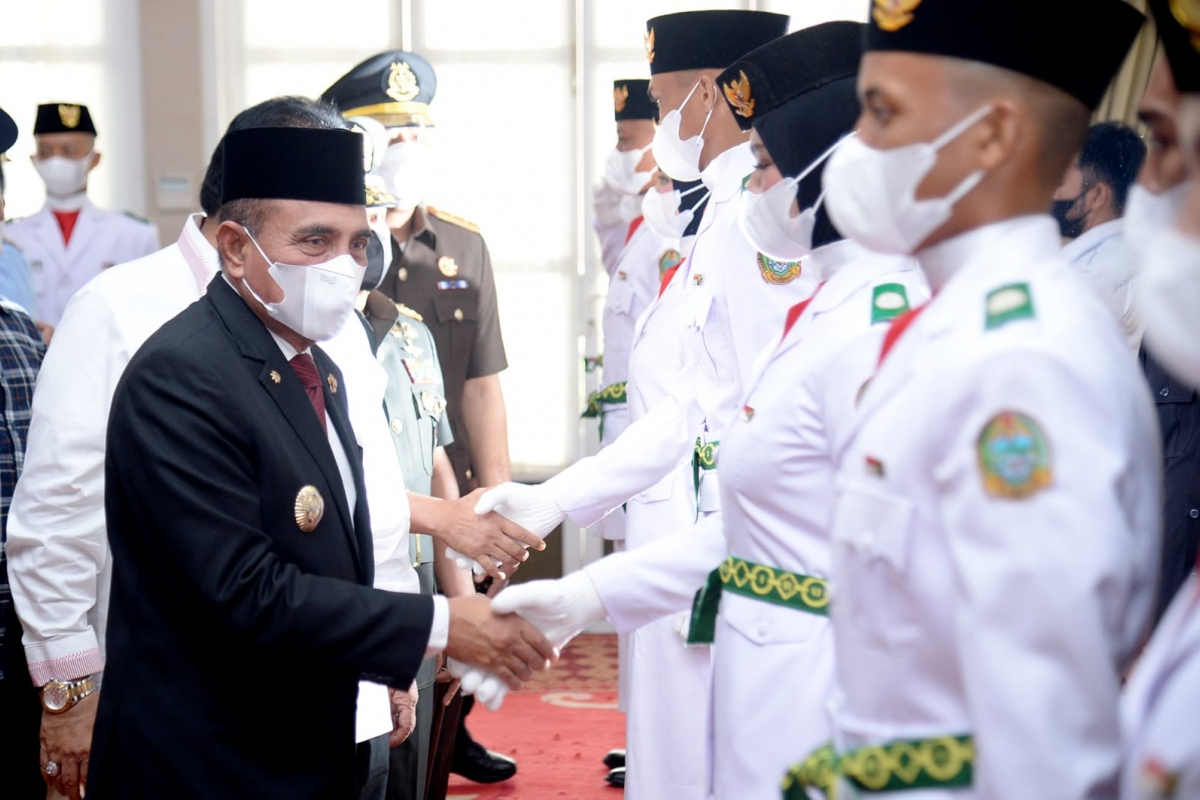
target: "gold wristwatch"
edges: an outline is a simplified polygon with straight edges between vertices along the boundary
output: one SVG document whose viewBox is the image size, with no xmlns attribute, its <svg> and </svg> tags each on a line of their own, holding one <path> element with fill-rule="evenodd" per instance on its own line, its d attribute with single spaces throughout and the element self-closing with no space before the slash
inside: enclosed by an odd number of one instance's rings
<svg viewBox="0 0 1200 800">
<path fill-rule="evenodd" d="M 53 679 L 42 687 L 41 699 L 43 707 L 49 714 L 60 714 L 66 711 L 98 689 L 98 685 L 93 676 L 87 676 L 79 679 L 68 681 Z"/>
</svg>

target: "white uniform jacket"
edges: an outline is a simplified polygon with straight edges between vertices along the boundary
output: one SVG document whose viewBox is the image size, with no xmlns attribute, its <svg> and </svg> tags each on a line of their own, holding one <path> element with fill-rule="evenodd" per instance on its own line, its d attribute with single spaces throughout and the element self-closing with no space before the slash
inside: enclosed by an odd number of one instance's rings
<svg viewBox="0 0 1200 800">
<path fill-rule="evenodd" d="M 627 393 L 630 357 L 637 321 L 657 297 L 664 272 L 681 261 L 678 241 L 661 235 L 639 220 L 612 270 L 603 313 L 604 360 L 602 386 L 606 388 L 624 385 Z M 601 429 L 601 448 L 611 444 L 629 426 L 630 416 L 627 402 L 605 402 L 600 406 L 603 422 Z M 617 512 L 606 517 L 598 524 L 604 539 L 624 540 L 624 513 Z"/>
<path fill-rule="evenodd" d="M 101 670 L 111 568 L 105 525 L 104 488 L 105 437 L 112 395 L 128 361 L 154 331 L 200 297 L 217 270 L 217 254 L 200 233 L 197 214 L 187 221 L 176 243 L 152 255 L 105 271 L 76 295 L 68 305 L 44 360 L 35 391 L 24 471 L 14 491 L 7 527 L 8 569 L 15 606 L 23 625 L 26 654 L 33 682 L 40 686 L 53 678 L 68 680 Z"/>
<path fill-rule="evenodd" d="M 29 217 L 12 222 L 6 229 L 7 236 L 20 247 L 29 263 L 41 321 L 57 326 L 71 297 L 82 287 L 105 269 L 150 255 L 159 250 L 158 231 L 152 224 L 123 213 L 99 209 L 89 201 L 85 201 L 73 229 L 69 244 L 65 244 L 58 222 L 50 208 L 45 207 Z"/>
<path fill-rule="evenodd" d="M 1196 723 L 1196 709 L 1200 707 L 1200 581 L 1194 573 L 1182 586 L 1157 628 L 1125 688 L 1122 706 L 1124 749 L 1121 800 L 1181 800 L 1200 796 L 1200 731 Z"/>
<path fill-rule="evenodd" d="M 1129 348 L 1136 354 L 1139 350 L 1145 326 L 1134 308 L 1137 277 L 1137 258 L 1126 242 L 1122 230 L 1123 220 L 1119 219 L 1101 224 L 1082 234 L 1063 248 L 1062 255 L 1085 280 L 1111 312 L 1125 334 Z"/>
<path fill-rule="evenodd" d="M 580 462 L 546 483 L 561 508 L 579 525 L 590 526 L 637 493 L 670 491 L 664 476 L 683 459 L 690 459 L 698 437 L 709 443 L 719 440 L 719 426 L 734 414 L 754 358 L 780 332 L 788 307 L 810 295 L 817 284 L 797 265 L 782 265 L 760 258 L 738 229 L 736 200 L 744 178 L 754 167 L 748 143 L 722 153 L 701 174 L 711 194 L 698 233 L 667 290 L 648 310 L 635 331 L 629 382 L 633 426 L 598 454 Z M 687 367 L 670 372 L 670 360 L 651 355 L 644 371 L 637 366 L 648 350 L 674 350 L 682 332 L 689 345 L 683 355 Z M 717 510 L 715 470 L 703 471 L 698 502 L 699 511 Z M 634 391 L 651 400 L 658 394 L 663 400 L 645 420 L 633 406 Z M 659 389 L 649 393 L 641 382 L 654 380 Z M 651 344 L 642 344 L 652 332 Z"/>
<path fill-rule="evenodd" d="M 1033 216 L 998 223 L 967 233 L 920 254 L 935 298 L 897 341 L 863 396 L 856 428 L 839 460 L 839 488 L 833 530 L 833 619 L 841 703 L 834 706 L 834 744 L 840 754 L 900 740 L 971 736 L 975 755 L 971 789 L 911 789 L 896 798 L 1010 798 L 1060 800 L 1113 796 L 1121 757 L 1117 706 L 1120 677 L 1151 619 L 1158 560 L 1160 458 L 1157 421 L 1148 391 L 1114 321 L 1062 259 L 1055 223 L 1048 217 Z"/>
</svg>

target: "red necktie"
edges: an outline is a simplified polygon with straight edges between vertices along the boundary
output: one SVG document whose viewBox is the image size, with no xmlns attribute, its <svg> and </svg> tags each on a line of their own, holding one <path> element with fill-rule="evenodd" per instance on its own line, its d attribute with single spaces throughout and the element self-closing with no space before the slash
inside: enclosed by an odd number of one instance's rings
<svg viewBox="0 0 1200 800">
<path fill-rule="evenodd" d="M 808 306 L 816 296 L 825 283 L 821 282 L 813 294 L 807 299 L 796 304 L 789 309 L 786 317 L 785 326 L 781 340 L 785 339 L 789 332 Z"/>
<path fill-rule="evenodd" d="M 323 428 L 327 432 L 326 412 L 321 379 L 314 360 L 310 354 L 301 353 L 291 359 L 289 363 L 302 385 Z"/>
<path fill-rule="evenodd" d="M 889 352 L 904 332 L 916 319 L 927 306 L 923 305 L 911 309 L 895 319 L 886 334 L 882 346 L 878 364 L 881 365 Z"/>
</svg>

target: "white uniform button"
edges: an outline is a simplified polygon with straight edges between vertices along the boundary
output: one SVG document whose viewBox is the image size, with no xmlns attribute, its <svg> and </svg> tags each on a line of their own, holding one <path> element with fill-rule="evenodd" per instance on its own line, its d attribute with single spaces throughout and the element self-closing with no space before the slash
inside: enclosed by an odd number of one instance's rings
<svg viewBox="0 0 1200 800">
<path fill-rule="evenodd" d="M 391 423 L 391 430 L 396 434 L 400 434 L 403 428 L 401 423 L 399 419 L 394 419 Z"/>
</svg>

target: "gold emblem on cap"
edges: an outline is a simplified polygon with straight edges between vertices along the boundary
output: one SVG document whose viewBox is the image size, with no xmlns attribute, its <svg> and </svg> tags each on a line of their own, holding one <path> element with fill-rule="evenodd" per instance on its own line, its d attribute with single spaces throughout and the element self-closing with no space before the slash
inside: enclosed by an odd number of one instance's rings
<svg viewBox="0 0 1200 800">
<path fill-rule="evenodd" d="M 644 37 L 644 47 L 648 62 L 652 64 L 655 56 L 655 33 L 653 28 L 650 28 Z"/>
<path fill-rule="evenodd" d="M 449 256 L 441 256 L 437 264 L 440 272 L 447 277 L 454 277 L 459 273 L 459 268 L 454 258 Z"/>
<path fill-rule="evenodd" d="M 1181 27 L 1189 34 L 1190 41 L 1194 49 L 1200 51 L 1200 0 L 1170 0 L 1169 5 L 1172 14 Z"/>
<path fill-rule="evenodd" d="M 390 68 L 386 93 L 389 97 L 398 102 L 407 102 L 413 100 L 419 93 L 420 89 L 417 78 L 407 62 L 393 62 Z"/>
<path fill-rule="evenodd" d="M 627 85 L 621 85 L 613 90 L 614 109 L 616 113 L 620 113 L 624 111 L 626 107 L 629 94 L 629 90 Z"/>
<path fill-rule="evenodd" d="M 314 531 L 323 516 L 324 506 L 324 501 L 318 490 L 313 485 L 306 485 L 299 490 L 294 503 L 294 518 L 300 530 L 307 533 Z"/>
<path fill-rule="evenodd" d="M 338 389 L 338 382 L 336 378 L 333 374 L 327 374 L 327 383 L 331 393 L 336 394 Z"/>
<path fill-rule="evenodd" d="M 59 104 L 57 109 L 61 121 L 64 126 L 68 128 L 73 129 L 79 125 L 81 118 L 81 110 L 80 106 L 72 104 Z"/>
<path fill-rule="evenodd" d="M 739 72 L 739 78 L 724 84 L 723 89 L 724 95 L 736 114 L 747 119 L 754 115 L 755 101 L 751 95 L 751 88 L 749 79 L 744 70 Z"/>
<path fill-rule="evenodd" d="M 270 370 L 269 376 L 273 383 L 280 384 L 281 380 L 281 376 L 279 372 L 275 370 Z"/>
<path fill-rule="evenodd" d="M 912 12 L 921 4 L 922 0 L 874 0 L 873 18 L 878 27 L 885 32 L 895 32 L 905 27 L 913 21 L 914 17 Z"/>
</svg>

